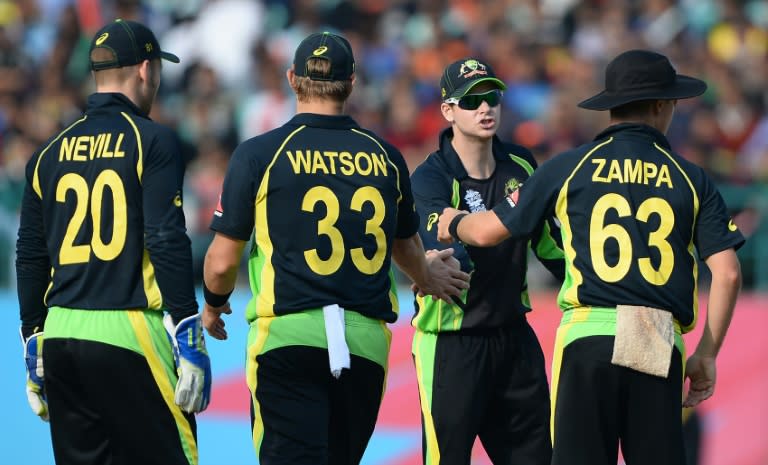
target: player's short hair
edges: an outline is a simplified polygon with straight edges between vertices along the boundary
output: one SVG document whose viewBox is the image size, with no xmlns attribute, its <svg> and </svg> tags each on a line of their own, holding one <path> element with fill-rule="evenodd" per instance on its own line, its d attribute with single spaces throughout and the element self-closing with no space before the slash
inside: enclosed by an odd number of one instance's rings
<svg viewBox="0 0 768 465">
<path fill-rule="evenodd" d="M 128 67 L 109 68 L 98 70 L 94 70 L 94 74 L 97 85 L 99 85 L 108 81 L 123 80 L 130 74 L 130 70 L 133 66 Z M 113 50 L 102 47 L 92 49 L 90 56 L 90 60 L 93 62 L 100 62 L 114 60 L 117 58 Z"/>
<path fill-rule="evenodd" d="M 340 102 L 346 101 L 350 96 L 352 89 L 352 80 L 346 80 L 339 81 L 333 80 L 314 80 L 307 77 L 295 75 L 295 80 L 297 99 L 301 102 L 305 103 L 312 100 L 323 99 L 332 100 Z M 306 64 L 308 74 L 319 76 L 331 76 L 331 66 L 328 60 L 317 58 L 309 58 Z"/>
</svg>

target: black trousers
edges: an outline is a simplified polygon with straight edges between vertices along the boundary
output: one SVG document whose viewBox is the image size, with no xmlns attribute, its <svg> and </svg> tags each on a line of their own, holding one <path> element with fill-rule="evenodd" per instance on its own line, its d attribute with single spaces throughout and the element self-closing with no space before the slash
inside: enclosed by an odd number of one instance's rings
<svg viewBox="0 0 768 465">
<path fill-rule="evenodd" d="M 163 397 L 145 357 L 133 351 L 107 344 L 84 340 L 55 338 L 44 341 L 43 359 L 45 376 L 45 387 L 49 405 L 51 433 L 56 465 L 191 465 L 185 454 L 177 421 Z M 191 428 L 191 434 L 196 437 L 196 425 L 194 416 L 179 411 Z"/>
<path fill-rule="evenodd" d="M 430 404 L 422 407 L 423 462 L 428 465 L 469 465 L 474 441 L 479 437 L 488 456 L 495 465 L 549 465 L 551 457 L 551 443 L 549 431 L 550 411 L 549 391 L 543 353 L 535 333 L 525 319 L 521 318 L 514 326 L 481 332 L 448 332 L 429 335 L 423 334 L 414 341 L 414 357 L 422 359 L 417 362 L 420 391 L 420 400 Z M 429 339 L 436 337 L 432 367 L 418 366 L 419 363 L 429 364 Z M 428 380 L 430 370 L 433 378 Z M 430 431 L 434 427 L 434 436 Z"/>
<path fill-rule="evenodd" d="M 351 368 L 344 370 L 338 380 L 330 374 L 327 349 L 304 346 L 285 346 L 257 356 L 256 391 L 260 421 L 254 414 L 254 404 L 251 402 L 252 426 L 254 431 L 263 427 L 263 438 L 257 447 L 259 463 L 265 465 L 354 465 L 360 462 L 374 429 L 384 389 L 385 372 L 383 367 L 373 361 L 351 354 Z"/>
<path fill-rule="evenodd" d="M 614 336 L 588 336 L 570 343 L 564 348 L 555 401 L 553 465 L 616 465 L 619 443 L 626 465 L 686 465 L 682 428 L 682 359 L 679 350 L 673 349 L 669 376 L 665 379 L 611 364 Z"/>
</svg>

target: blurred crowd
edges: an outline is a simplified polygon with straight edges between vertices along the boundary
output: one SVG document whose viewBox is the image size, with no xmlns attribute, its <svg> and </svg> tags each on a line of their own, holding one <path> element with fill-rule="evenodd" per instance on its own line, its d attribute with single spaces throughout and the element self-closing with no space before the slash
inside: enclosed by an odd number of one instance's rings
<svg viewBox="0 0 768 465">
<path fill-rule="evenodd" d="M 25 163 L 38 145 L 76 119 L 93 87 L 88 66 L 88 46 L 93 33 L 104 23 L 118 17 L 144 22 L 156 32 L 162 47 L 182 57 L 181 65 L 164 64 L 163 81 L 151 118 L 176 128 L 182 138 L 187 166 L 185 201 L 188 225 L 198 266 L 210 239 L 208 227 L 231 152 L 238 142 L 283 124 L 294 112 L 294 100 L 285 78 L 295 47 L 306 34 L 321 30 L 338 31 L 350 39 L 357 59 L 357 84 L 347 110 L 361 124 L 376 131 L 400 148 L 412 169 L 435 147 L 437 133 L 445 125 L 440 114 L 438 80 L 445 64 L 469 54 L 487 60 L 509 87 L 504 97 L 500 136 L 530 147 L 541 163 L 562 150 L 588 141 L 607 124 L 607 113 L 578 110 L 576 103 L 602 89 L 603 69 L 611 57 L 629 48 L 650 48 L 668 55 L 678 72 L 706 79 L 710 88 L 702 98 L 680 101 L 669 136 L 676 151 L 706 168 L 719 183 L 741 186 L 768 183 L 768 3 L 763 0 L 346 0 L 17 0 L 0 2 L 0 281 L 11 267 Z"/>
</svg>

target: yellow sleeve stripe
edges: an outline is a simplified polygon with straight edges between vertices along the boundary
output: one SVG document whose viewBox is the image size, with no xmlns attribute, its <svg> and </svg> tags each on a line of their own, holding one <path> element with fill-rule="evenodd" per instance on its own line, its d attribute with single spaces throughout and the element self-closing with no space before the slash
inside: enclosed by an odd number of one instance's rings
<svg viewBox="0 0 768 465">
<path fill-rule="evenodd" d="M 140 133 L 135 123 L 131 117 L 125 112 L 121 112 L 122 116 L 127 120 L 132 127 L 134 131 L 136 137 L 138 152 L 138 156 L 136 169 L 138 178 L 140 183 L 142 182 L 143 170 L 143 149 L 142 140 L 140 136 Z"/>
<path fill-rule="evenodd" d="M 561 223 L 561 227 L 564 232 L 563 237 L 563 250 L 565 254 L 566 262 L 566 271 L 572 279 L 570 286 L 561 290 L 561 297 L 559 300 L 564 300 L 570 304 L 574 305 L 578 304 L 578 288 L 583 282 L 583 277 L 581 273 L 573 264 L 576 258 L 576 251 L 572 244 L 572 229 L 567 211 L 568 205 L 568 192 L 569 184 L 586 160 L 590 158 L 595 152 L 613 141 L 612 137 L 607 140 L 597 145 L 582 158 L 565 181 L 558 195 L 555 211 L 557 217 Z"/>
<path fill-rule="evenodd" d="M 259 316 L 274 315 L 275 293 L 275 270 L 272 264 L 274 247 L 270 235 L 267 211 L 267 194 L 271 170 L 285 147 L 294 136 L 307 126 L 302 125 L 289 134 L 275 152 L 272 159 L 266 169 L 258 188 L 254 202 L 254 237 L 255 245 L 263 254 L 264 265 L 261 269 L 258 280 L 262 285 L 256 301 Z"/>
</svg>

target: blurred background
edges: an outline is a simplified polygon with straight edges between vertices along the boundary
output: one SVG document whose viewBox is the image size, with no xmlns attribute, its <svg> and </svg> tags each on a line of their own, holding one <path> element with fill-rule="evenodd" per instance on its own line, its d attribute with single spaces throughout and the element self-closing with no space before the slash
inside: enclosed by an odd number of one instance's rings
<svg viewBox="0 0 768 465">
<path fill-rule="evenodd" d="M 0 302 L 4 326 L 3 373 L 12 373 L 0 389 L 13 406 L 0 443 L 11 463 L 52 464 L 46 427 L 28 413 L 23 395 L 23 370 L 20 347 L 12 334 L 18 324 L 13 261 L 25 164 L 38 145 L 79 117 L 93 85 L 88 66 L 88 45 L 96 29 L 117 17 L 139 21 L 154 29 L 162 47 L 182 57 L 181 65 L 164 63 L 162 84 L 151 118 L 175 128 L 182 138 L 187 165 L 185 207 L 199 284 L 203 257 L 211 237 L 208 227 L 231 152 L 239 142 L 280 125 L 291 117 L 296 105 L 285 78 L 296 45 L 309 33 L 324 30 L 340 32 L 351 41 L 357 61 L 357 85 L 346 110 L 362 125 L 379 133 L 403 151 L 411 170 L 436 147 L 438 131 L 445 125 L 440 114 L 438 80 L 445 64 L 468 55 L 488 61 L 509 87 L 505 94 L 499 136 L 530 147 L 541 164 L 562 150 L 590 141 L 608 122 L 608 113 L 579 110 L 576 103 L 602 89 L 604 67 L 611 58 L 629 48 L 650 48 L 668 55 L 678 72 L 706 79 L 710 89 L 700 98 L 680 101 L 668 138 L 677 152 L 705 168 L 716 181 L 748 243 L 739 251 L 746 285 L 721 362 L 719 392 L 693 417 L 701 435 L 701 465 L 768 465 L 768 377 L 764 372 L 768 346 L 760 331 L 768 325 L 768 115 L 768 2 L 761 0 L 616 0 L 612 1 L 534 0 L 292 0 L 0 0 Z M 217 377 L 212 408 L 200 417 L 201 465 L 255 463 L 248 436 L 248 398 L 241 375 L 245 325 L 236 321 L 228 327 L 242 327 L 226 345 L 210 343 Z M 402 316 L 396 325 L 389 384 L 380 421 L 365 464 L 419 464 L 418 402 L 409 353 L 411 298 L 403 286 Z M 531 316 L 548 355 L 558 316 L 554 303 L 553 282 L 534 260 L 529 277 L 536 311 Z M 242 286 L 232 299 L 243 307 L 248 296 Z M 476 463 L 488 463 L 479 447 Z M 702 289 L 706 289 L 706 267 L 702 267 Z"/>
</svg>

